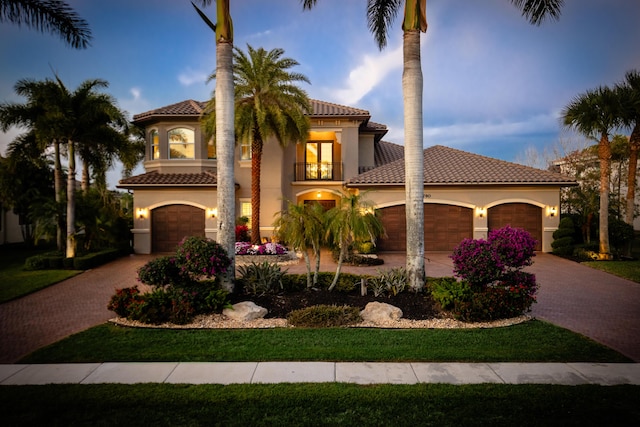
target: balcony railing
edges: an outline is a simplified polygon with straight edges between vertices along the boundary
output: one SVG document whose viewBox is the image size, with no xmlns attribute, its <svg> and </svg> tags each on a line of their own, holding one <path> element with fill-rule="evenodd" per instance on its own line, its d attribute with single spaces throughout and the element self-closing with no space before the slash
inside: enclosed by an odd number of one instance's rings
<svg viewBox="0 0 640 427">
<path fill-rule="evenodd" d="M 318 180 L 343 181 L 342 163 L 328 163 L 322 162 L 320 163 L 295 163 L 295 181 Z"/>
</svg>

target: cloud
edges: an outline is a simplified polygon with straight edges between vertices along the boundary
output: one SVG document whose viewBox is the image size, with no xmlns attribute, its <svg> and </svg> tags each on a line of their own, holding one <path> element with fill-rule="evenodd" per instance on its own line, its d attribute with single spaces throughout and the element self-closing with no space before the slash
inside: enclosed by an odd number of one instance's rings
<svg viewBox="0 0 640 427">
<path fill-rule="evenodd" d="M 209 74 L 202 71 L 194 70 L 189 67 L 178 75 L 178 81 L 184 86 L 190 86 L 194 84 L 205 83 L 207 79 Z"/>
<path fill-rule="evenodd" d="M 119 99 L 119 103 L 122 109 L 132 114 L 136 114 L 140 112 L 150 110 L 150 102 L 144 98 L 142 90 L 138 87 L 133 87 L 128 90 L 130 97 L 122 98 Z"/>
<path fill-rule="evenodd" d="M 350 71 L 342 89 L 331 89 L 332 98 L 337 102 L 348 105 L 357 105 L 359 101 L 371 91 L 386 78 L 388 74 L 395 70 L 402 68 L 402 45 L 401 45 L 392 50 L 386 51 L 378 55 L 364 55 L 358 65 Z"/>
<path fill-rule="evenodd" d="M 499 121 L 469 122 L 452 124 L 448 125 L 424 128 L 424 137 L 425 143 L 429 146 L 439 144 L 450 146 L 464 146 L 476 143 L 482 141 L 521 137 L 522 136 L 546 133 L 553 133 L 559 131 L 557 114 L 540 114 L 518 121 Z"/>
</svg>

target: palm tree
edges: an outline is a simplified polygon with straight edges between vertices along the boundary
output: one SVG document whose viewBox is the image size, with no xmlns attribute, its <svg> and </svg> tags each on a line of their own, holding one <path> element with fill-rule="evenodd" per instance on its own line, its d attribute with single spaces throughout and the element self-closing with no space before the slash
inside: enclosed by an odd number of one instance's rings
<svg viewBox="0 0 640 427">
<path fill-rule="evenodd" d="M 635 196 L 638 156 L 640 149 L 640 72 L 634 70 L 626 73 L 624 83 L 617 85 L 616 90 L 621 100 L 622 106 L 622 121 L 625 126 L 633 129 L 629 138 L 629 145 L 630 149 L 627 182 L 627 188 L 625 220 L 627 223 L 633 225 L 635 209 Z"/>
<path fill-rule="evenodd" d="M 608 224 L 610 172 L 611 168 L 611 146 L 608 134 L 620 124 L 620 107 L 619 99 L 615 91 L 607 87 L 600 87 L 594 90 L 590 90 L 578 96 L 564 109 L 562 116 L 565 126 L 576 130 L 589 138 L 598 139 L 598 157 L 600 164 L 600 185 L 599 232 L 599 252 L 602 259 L 608 259 L 610 255 Z"/>
<path fill-rule="evenodd" d="M 275 137 L 281 147 L 286 147 L 290 141 L 305 142 L 310 128 L 309 119 L 304 113 L 310 111 L 310 104 L 306 92 L 296 86 L 295 82 L 310 82 L 306 76 L 288 71 L 291 67 L 298 65 L 298 62 L 290 58 L 282 58 L 284 50 L 277 48 L 268 52 L 262 48 L 256 49 L 247 44 L 248 55 L 236 48 L 234 57 L 235 110 L 236 117 L 235 129 L 238 139 L 247 139 L 251 141 L 252 172 L 251 177 L 251 198 L 252 214 L 251 241 L 255 244 L 260 244 L 261 163 L 264 143 L 271 137 Z"/>
<path fill-rule="evenodd" d="M 277 236 L 287 243 L 294 250 L 302 252 L 304 258 L 307 271 L 307 288 L 311 288 L 317 285 L 320 261 L 320 252 L 325 230 L 325 212 L 322 206 L 318 203 L 307 204 L 303 203 L 295 204 L 289 200 L 287 210 L 280 212 L 274 223 Z M 314 271 L 313 280 L 311 276 L 311 266 L 309 250 L 315 258 L 316 265 Z"/>
<path fill-rule="evenodd" d="M 427 27 L 426 14 L 426 0 L 367 0 L 367 11 L 368 25 L 380 49 L 386 47 L 388 31 L 400 8 L 404 3 L 403 34 L 403 73 L 402 82 L 404 106 L 405 160 L 405 193 L 406 199 L 407 255 L 406 268 L 410 286 L 415 290 L 422 289 L 425 281 L 424 242 L 424 197 L 423 130 L 422 102 L 423 84 L 420 55 L 420 32 L 426 32 Z M 563 0 L 510 0 L 532 24 L 538 25 L 548 16 L 558 19 Z M 301 0 L 304 9 L 310 9 L 318 0 Z"/>
<path fill-rule="evenodd" d="M 58 35 L 68 44 L 74 48 L 83 49 L 89 46 L 92 36 L 87 22 L 78 15 L 67 3 L 57 0 L 0 0 L 0 22 L 8 21 L 19 26 L 23 24 L 42 32 L 47 32 Z"/>
<path fill-rule="evenodd" d="M 231 262 L 229 267 L 222 278 L 223 286 L 232 291 L 235 274 L 235 192 L 234 169 L 234 149 L 235 145 L 234 124 L 234 92 L 233 69 L 233 26 L 229 6 L 229 0 L 216 0 L 217 24 L 213 24 L 202 11 L 192 4 L 200 16 L 215 33 L 216 51 L 216 75 L 215 104 L 217 167 L 217 240 L 227 252 Z M 212 0 L 200 0 L 203 6 L 209 5 Z"/>
<path fill-rule="evenodd" d="M 63 251 L 65 246 L 65 223 L 62 205 L 65 198 L 64 179 L 61 160 L 61 141 L 60 136 L 57 132 L 58 116 L 55 106 L 57 102 L 60 88 L 57 83 L 51 80 L 39 81 L 28 79 L 22 79 L 17 82 L 14 88 L 17 94 L 27 98 L 26 104 L 4 103 L 0 105 L 0 130 L 7 131 L 10 126 L 21 126 L 32 130 L 42 153 L 49 147 L 53 147 L 54 167 L 54 185 L 56 206 L 60 207 L 57 214 L 57 247 L 59 251 Z"/>
<path fill-rule="evenodd" d="M 340 205 L 333 208 L 327 212 L 327 235 L 330 241 L 335 247 L 339 248 L 339 255 L 336 272 L 333 280 L 329 288 L 330 292 L 336 286 L 340 274 L 343 261 L 350 247 L 357 241 L 370 241 L 375 244 L 376 239 L 384 234 L 384 229 L 382 223 L 373 207 L 372 203 L 362 199 L 362 194 L 350 193 L 344 193 L 341 199 Z"/>
</svg>

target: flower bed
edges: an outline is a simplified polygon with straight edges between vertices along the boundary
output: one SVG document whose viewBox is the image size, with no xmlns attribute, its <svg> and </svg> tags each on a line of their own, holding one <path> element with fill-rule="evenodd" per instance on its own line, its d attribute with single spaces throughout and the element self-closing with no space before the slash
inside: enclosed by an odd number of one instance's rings
<svg viewBox="0 0 640 427">
<path fill-rule="evenodd" d="M 254 263 L 273 262 L 280 264 L 286 264 L 297 263 L 298 259 L 295 253 L 287 251 L 285 247 L 277 243 L 267 243 L 259 245 L 253 245 L 248 242 L 235 242 L 236 265 L 242 265 Z"/>
</svg>

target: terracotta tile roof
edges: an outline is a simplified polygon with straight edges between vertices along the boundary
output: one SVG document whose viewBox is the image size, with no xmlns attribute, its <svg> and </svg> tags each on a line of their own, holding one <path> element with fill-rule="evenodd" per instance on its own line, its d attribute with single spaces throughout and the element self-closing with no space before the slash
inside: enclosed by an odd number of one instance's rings
<svg viewBox="0 0 640 427">
<path fill-rule="evenodd" d="M 186 117 L 190 116 L 199 117 L 205 109 L 206 102 L 190 100 L 186 100 L 181 102 L 162 107 L 135 115 L 132 121 L 137 122 L 147 121 L 153 118 Z M 311 99 L 312 117 L 316 118 L 329 117 L 344 117 L 357 118 L 367 120 L 370 116 L 369 111 L 365 110 L 322 101 Z M 370 121 L 369 126 L 374 125 L 372 129 L 379 130 L 386 129 L 386 126 L 371 122 Z"/>
<path fill-rule="evenodd" d="M 378 167 L 395 161 L 404 158 L 404 146 L 385 141 L 380 141 L 376 144 L 374 153 L 375 159 L 375 166 Z"/>
<path fill-rule="evenodd" d="M 189 173 L 160 173 L 156 171 L 146 173 L 120 180 L 117 188 L 130 188 L 150 186 L 194 186 L 217 187 L 217 178 L 215 174 L 211 172 Z"/>
<path fill-rule="evenodd" d="M 145 121 L 147 119 L 161 117 L 179 117 L 192 116 L 199 117 L 202 113 L 206 105 L 206 102 L 202 102 L 191 100 L 187 100 L 180 102 L 145 112 L 133 116 L 133 122 Z"/>
<path fill-rule="evenodd" d="M 438 145 L 423 150 L 424 166 L 424 185 L 489 184 L 544 184 L 575 185 L 575 180 L 560 174 L 521 165 L 442 146 Z M 365 185 L 404 185 L 405 179 L 404 159 L 400 159 L 358 175 L 347 182 L 348 186 L 355 187 Z"/>
</svg>

